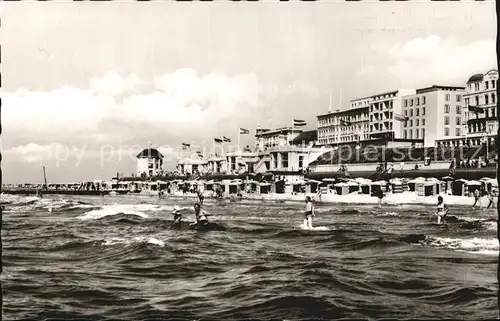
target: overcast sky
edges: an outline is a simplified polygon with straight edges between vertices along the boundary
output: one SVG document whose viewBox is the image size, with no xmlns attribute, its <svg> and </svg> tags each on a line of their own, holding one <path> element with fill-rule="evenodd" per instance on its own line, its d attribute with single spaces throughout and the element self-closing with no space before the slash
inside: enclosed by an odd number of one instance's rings
<svg viewBox="0 0 500 321">
<path fill-rule="evenodd" d="M 433 85 L 464 85 L 470 75 L 496 68 L 496 19 L 494 1 L 423 2 L 299 3 L 233 3 L 225 1 L 208 3 L 153 2 L 149 3 L 35 2 L 2 3 L 0 37 L 2 48 L 2 119 L 3 183 L 39 182 L 43 179 L 41 167 L 46 164 L 49 181 L 56 182 L 101 179 L 109 179 L 116 171 L 128 173 L 135 171 L 135 155 L 150 142 L 162 150 L 167 158 L 167 169 L 175 165 L 175 155 L 171 152 L 182 142 L 212 147 L 213 136 L 226 135 L 236 141 L 239 127 L 250 129 L 252 134 L 259 123 L 263 128 L 289 126 L 294 118 L 307 120 L 309 129 L 316 128 L 315 115 L 328 111 L 329 93 L 333 94 L 333 109 L 346 108 L 350 99 L 401 88 L 416 88 Z M 241 136 L 242 143 L 253 144 L 253 136 Z"/>
</svg>

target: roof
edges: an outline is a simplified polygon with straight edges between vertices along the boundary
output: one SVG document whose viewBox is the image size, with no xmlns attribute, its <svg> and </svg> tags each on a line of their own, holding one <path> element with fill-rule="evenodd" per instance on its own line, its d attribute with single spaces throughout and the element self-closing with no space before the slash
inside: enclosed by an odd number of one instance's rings
<svg viewBox="0 0 500 321">
<path fill-rule="evenodd" d="M 482 81 L 484 77 L 485 76 L 481 73 L 477 74 L 476 74 L 470 77 L 467 83 L 476 82 Z"/>
<path fill-rule="evenodd" d="M 139 158 L 154 158 L 159 159 L 164 157 L 157 149 L 151 148 L 147 148 L 149 149 L 145 149 L 139 153 L 136 157 Z"/>
<path fill-rule="evenodd" d="M 304 143 L 308 143 L 312 141 L 316 141 L 318 137 L 317 134 L 317 130 L 312 130 L 310 131 L 306 131 L 301 133 L 296 137 L 292 140 L 290 142 L 292 145 L 296 145 Z"/>
<path fill-rule="evenodd" d="M 416 90 L 416 94 L 422 94 L 428 92 L 443 90 L 444 91 L 458 91 L 465 90 L 465 87 L 457 86 L 448 86 L 432 85 L 434 86 L 418 89 Z"/>
</svg>

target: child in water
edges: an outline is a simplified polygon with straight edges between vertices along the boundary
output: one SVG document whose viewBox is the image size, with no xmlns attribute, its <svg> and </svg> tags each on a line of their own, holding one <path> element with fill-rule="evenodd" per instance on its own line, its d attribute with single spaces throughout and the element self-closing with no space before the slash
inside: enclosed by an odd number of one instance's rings
<svg viewBox="0 0 500 321">
<path fill-rule="evenodd" d="M 307 196 L 305 200 L 306 202 L 306 206 L 304 223 L 304 227 L 306 227 L 312 229 L 312 219 L 314 216 L 314 208 L 311 199 L 311 197 Z"/>
<path fill-rule="evenodd" d="M 444 204 L 444 201 L 442 196 L 438 196 L 438 201 L 436 215 L 438 216 L 437 223 L 438 225 L 445 224 L 445 219 L 448 212 L 448 208 L 446 204 Z"/>
</svg>

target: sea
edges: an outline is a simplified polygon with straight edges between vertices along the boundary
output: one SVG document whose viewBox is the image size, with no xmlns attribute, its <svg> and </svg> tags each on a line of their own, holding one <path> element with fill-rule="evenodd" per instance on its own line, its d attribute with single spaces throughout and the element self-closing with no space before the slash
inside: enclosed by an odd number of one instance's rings
<svg viewBox="0 0 500 321">
<path fill-rule="evenodd" d="M 172 227 L 172 209 L 174 205 L 192 208 L 193 199 L 140 196 L 75 197 L 47 196 L 43 198 L 1 195 L 3 210 L 2 242 L 3 248 L 2 282 L 3 300 L 2 318 L 6 320 L 57 318 L 67 320 L 78 318 L 91 319 L 137 320 L 149 318 L 174 319 L 276 319 L 281 320 L 355 318 L 371 319 L 388 318 L 427 318 L 473 320 L 498 318 L 497 296 L 498 292 L 497 275 L 498 251 L 496 210 L 475 210 L 463 207 L 451 207 L 447 226 L 436 226 L 432 206 L 407 206 L 317 205 L 313 231 L 302 228 L 304 203 L 239 201 L 206 199 L 203 208 L 211 214 L 212 231 L 201 231 Z M 187 223 L 194 219 L 189 212 L 184 218 Z"/>
</svg>

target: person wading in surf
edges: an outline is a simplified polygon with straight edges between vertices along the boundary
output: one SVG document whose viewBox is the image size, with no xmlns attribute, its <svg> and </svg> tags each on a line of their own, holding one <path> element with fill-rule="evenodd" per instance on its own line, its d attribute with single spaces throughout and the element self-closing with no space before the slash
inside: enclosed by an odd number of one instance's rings
<svg viewBox="0 0 500 321">
<path fill-rule="evenodd" d="M 199 189 L 197 190 L 197 194 L 199 201 L 200 205 L 203 205 L 204 196 L 202 191 Z"/>
<path fill-rule="evenodd" d="M 189 226 L 193 226 L 197 228 L 207 227 L 209 224 L 207 217 L 212 215 L 202 209 L 200 203 L 196 203 L 195 205 L 194 203 L 194 209 L 196 220 L 197 221 Z"/>
<path fill-rule="evenodd" d="M 446 224 L 445 220 L 448 212 L 448 208 L 446 204 L 445 204 L 442 196 L 438 196 L 438 201 L 436 213 L 437 217 L 438 217 L 437 222 L 438 225 L 445 224 Z"/>
<path fill-rule="evenodd" d="M 304 226 L 308 228 L 312 229 L 312 219 L 314 216 L 314 208 L 310 196 L 307 196 L 305 200 L 306 204 L 305 215 L 304 222 Z"/>
</svg>

